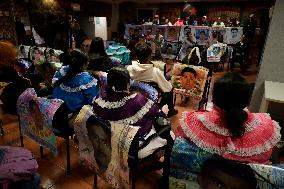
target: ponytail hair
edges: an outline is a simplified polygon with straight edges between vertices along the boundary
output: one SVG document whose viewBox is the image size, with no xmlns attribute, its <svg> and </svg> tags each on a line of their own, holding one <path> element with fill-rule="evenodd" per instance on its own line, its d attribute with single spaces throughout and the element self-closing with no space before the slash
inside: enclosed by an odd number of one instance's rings
<svg viewBox="0 0 284 189">
<path fill-rule="evenodd" d="M 70 52 L 68 60 L 69 62 L 69 68 L 67 71 L 66 75 L 64 76 L 55 83 L 54 82 L 53 88 L 57 87 L 58 86 L 63 83 L 67 82 L 73 78 L 79 73 L 83 71 L 84 65 L 86 65 L 88 61 L 88 57 L 81 52 L 76 50 L 74 50 Z"/>
<path fill-rule="evenodd" d="M 239 137 L 243 135 L 245 130 L 244 126 L 243 126 L 245 121 L 247 120 L 248 116 L 247 112 L 246 112 L 242 109 L 232 109 L 227 111 L 226 112 L 227 128 L 229 129 L 232 136 L 235 137 Z"/>
<path fill-rule="evenodd" d="M 128 92 L 128 84 L 130 84 L 130 76 L 128 70 L 125 68 L 119 67 L 115 67 L 111 69 L 110 69 L 107 76 L 107 85 L 106 90 L 107 94 L 109 94 Z"/>
<path fill-rule="evenodd" d="M 243 77 L 235 73 L 227 73 L 215 82 L 213 90 L 213 100 L 214 104 L 220 108 L 225 112 L 226 118 L 226 125 L 230 132 L 233 137 L 239 137 L 243 135 L 245 130 L 244 123 L 247 119 L 248 115 L 244 108 L 248 105 L 250 97 L 250 90 L 249 86 Z"/>
</svg>

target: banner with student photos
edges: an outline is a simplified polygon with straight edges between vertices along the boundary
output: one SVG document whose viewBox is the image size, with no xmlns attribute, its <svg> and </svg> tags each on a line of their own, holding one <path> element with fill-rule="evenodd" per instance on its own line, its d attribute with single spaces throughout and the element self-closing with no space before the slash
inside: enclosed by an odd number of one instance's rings
<svg viewBox="0 0 284 189">
<path fill-rule="evenodd" d="M 243 33 L 243 27 L 218 27 L 196 26 L 191 26 L 187 25 L 181 26 L 176 26 L 154 25 L 135 25 L 127 24 L 125 28 L 125 38 L 129 38 L 133 35 L 135 30 L 141 37 L 147 35 L 147 32 L 156 35 L 156 33 L 159 33 L 164 36 L 167 41 L 179 42 L 183 42 L 186 37 L 186 33 L 191 32 L 196 39 L 200 42 L 198 43 L 204 44 L 211 38 L 214 32 L 218 34 L 223 36 L 224 42 L 225 43 L 230 44 L 234 44 L 240 41 L 241 37 Z"/>
</svg>

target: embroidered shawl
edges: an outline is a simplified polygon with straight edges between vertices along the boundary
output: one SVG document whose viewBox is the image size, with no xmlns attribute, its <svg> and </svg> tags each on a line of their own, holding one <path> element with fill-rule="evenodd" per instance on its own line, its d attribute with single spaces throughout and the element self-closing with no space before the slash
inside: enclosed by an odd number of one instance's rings
<svg viewBox="0 0 284 189">
<path fill-rule="evenodd" d="M 38 97 L 34 89 L 33 88 L 29 88 L 22 93 L 18 99 L 17 103 L 17 107 L 18 113 L 20 117 L 20 121 L 22 133 L 28 137 L 34 140 L 41 145 L 51 150 L 54 155 L 57 155 L 57 148 L 56 137 L 53 133 L 52 123 L 53 117 L 58 108 L 63 104 L 63 101 L 58 99 L 49 99 Z M 36 112 L 41 115 L 34 115 L 30 111 L 29 104 L 33 99 L 38 107 L 40 112 Z M 38 125 L 38 123 L 35 119 L 37 117 L 41 119 L 43 125 Z"/>
<path fill-rule="evenodd" d="M 81 110 L 76 119 L 74 128 L 77 137 L 79 141 L 79 147 L 80 157 L 81 161 L 94 171 L 101 176 L 109 183 L 115 188 L 119 188 L 121 189 L 125 188 L 129 188 L 129 177 L 128 158 L 128 154 L 132 141 L 137 133 L 139 128 L 121 124 L 111 122 L 111 158 L 110 162 L 106 171 L 103 174 L 99 169 L 94 154 L 94 149 L 90 140 L 87 134 L 88 132 L 86 126 L 87 121 L 93 113 L 92 107 L 86 104 Z"/>
<path fill-rule="evenodd" d="M 123 94 L 118 94 L 110 96 L 102 97 L 95 99 L 94 104 L 94 112 L 99 116 L 106 120 L 113 121 L 111 122 L 117 123 L 128 124 L 141 127 L 139 130 L 139 136 L 143 136 L 151 131 L 153 119 L 158 116 L 159 109 L 152 100 L 148 99 L 142 95 L 135 93 L 131 95 Z"/>
</svg>

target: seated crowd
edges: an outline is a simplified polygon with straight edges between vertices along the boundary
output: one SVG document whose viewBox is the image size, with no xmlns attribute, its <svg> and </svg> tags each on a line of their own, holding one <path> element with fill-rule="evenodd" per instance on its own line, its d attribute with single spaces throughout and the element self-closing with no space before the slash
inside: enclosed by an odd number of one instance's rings
<svg viewBox="0 0 284 189">
<path fill-rule="evenodd" d="M 61 67 L 55 74 L 52 81 L 51 92 L 48 98 L 55 98 L 63 100 L 68 109 L 68 113 L 73 114 L 70 119 L 74 118 L 84 105 L 91 105 L 95 114 L 105 120 L 117 123 L 127 124 L 139 127 L 139 141 L 143 143 L 150 133 L 155 133 L 154 122 L 159 117 L 168 118 L 179 113 L 174 108 L 172 83 L 167 79 L 163 72 L 154 66 L 151 61 L 152 49 L 145 43 L 138 43 L 135 47 L 135 53 L 138 59 L 125 68 L 121 66 L 114 65 L 106 54 L 102 39 L 97 37 L 92 40 L 88 54 L 84 53 L 77 49 L 73 50 L 65 55 L 65 66 Z M 244 78 L 234 73 L 227 73 L 215 82 L 213 90 L 213 102 L 214 106 L 212 111 L 203 111 L 183 112 L 176 135 L 166 139 L 159 138 L 155 144 L 139 153 L 139 158 L 145 157 L 158 148 L 164 145 L 173 138 L 184 138 L 206 153 L 218 155 L 226 159 L 239 161 L 243 162 L 269 164 L 272 153 L 281 137 L 279 125 L 266 114 L 262 113 L 251 113 L 246 109 L 250 98 L 250 89 Z M 17 54 L 15 48 L 9 42 L 0 42 L 0 79 L 1 87 L 5 86 L 0 95 L 4 111 L 16 115 L 17 113 L 16 106 L 17 98 L 28 88 L 38 88 L 39 83 L 33 84 L 30 78 L 20 72 L 16 63 Z M 149 83 L 157 88 L 161 95 L 161 102 L 155 102 L 143 95 L 130 90 L 131 80 Z M 23 182 L 33 185 L 39 185 L 39 179 L 36 174 L 37 166 L 33 170 L 28 172 L 29 178 L 25 174 L 22 179 L 10 177 L 10 186 Z M 104 91 L 100 91 L 102 83 L 95 73 L 99 71 L 106 72 L 107 83 Z M 5 146 L 0 146 L 0 169 L 8 151 Z M 0 184 L 5 175 L 0 172 Z M 196 58 L 197 63 L 192 63 L 197 65 L 201 59 Z M 15 188 L 25 188 L 24 184 Z M 17 148 L 11 148 L 10 150 L 20 150 Z M 40 92 L 45 86 L 36 91 Z M 72 128 L 72 121 L 68 126 Z M 192 57 L 196 56 L 196 53 Z"/>
</svg>

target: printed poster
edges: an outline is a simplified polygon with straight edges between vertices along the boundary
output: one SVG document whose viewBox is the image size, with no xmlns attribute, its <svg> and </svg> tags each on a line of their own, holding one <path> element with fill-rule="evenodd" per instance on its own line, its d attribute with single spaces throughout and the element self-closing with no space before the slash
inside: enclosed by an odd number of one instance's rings
<svg viewBox="0 0 284 189">
<path fill-rule="evenodd" d="M 208 41 L 210 32 L 210 28 L 208 27 L 195 27 L 195 35 L 198 45 L 206 45 Z"/>
<path fill-rule="evenodd" d="M 185 40 L 189 40 L 189 38 L 194 42 L 196 42 L 195 33 L 195 27 L 191 26 L 181 26 L 180 31 L 179 40 L 180 42 L 184 42 Z"/>
<path fill-rule="evenodd" d="M 221 58 L 225 53 L 227 49 L 227 44 L 221 43 L 216 43 L 218 44 L 214 44 L 210 46 L 207 50 L 207 61 L 210 62 L 220 62 Z"/>
<path fill-rule="evenodd" d="M 173 72 L 172 81 L 175 93 L 190 97 L 196 100 L 201 100 L 202 98 L 203 93 L 209 70 L 208 69 L 201 66 L 195 66 L 183 64 L 175 64 L 173 68 Z"/>
<path fill-rule="evenodd" d="M 180 45 L 179 43 L 167 42 L 163 42 L 161 46 L 161 54 L 163 58 L 172 59 L 176 59 L 177 56 L 179 51 Z"/>
<path fill-rule="evenodd" d="M 178 42 L 179 37 L 179 33 L 180 27 L 178 26 L 169 26 L 167 27 L 166 28 L 166 32 L 165 37 L 166 41 L 173 42 Z"/>
<path fill-rule="evenodd" d="M 240 41 L 243 34 L 243 30 L 242 27 L 229 27 L 225 28 L 226 30 L 226 34 L 224 39 L 224 43 L 229 44 L 235 44 L 239 42 Z"/>
</svg>

